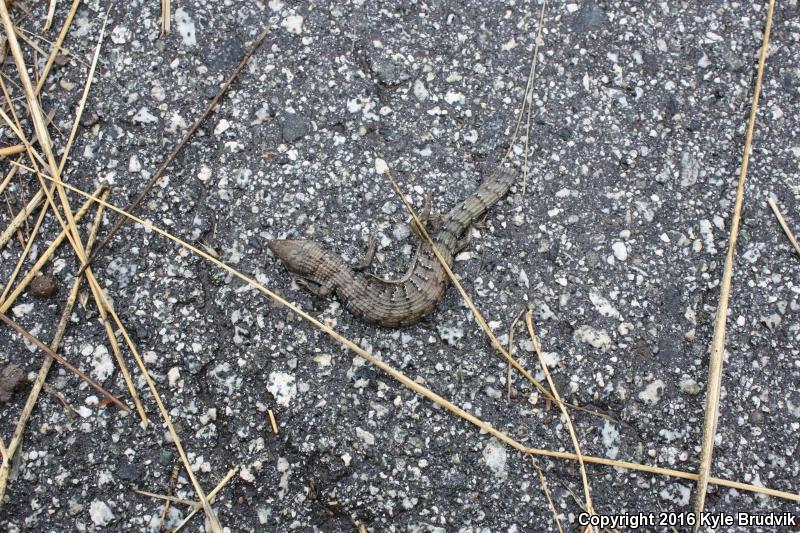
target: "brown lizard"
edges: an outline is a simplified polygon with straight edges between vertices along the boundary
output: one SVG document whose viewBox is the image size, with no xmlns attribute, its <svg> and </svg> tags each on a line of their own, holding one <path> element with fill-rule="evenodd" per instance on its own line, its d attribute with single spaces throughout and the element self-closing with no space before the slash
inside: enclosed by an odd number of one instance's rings
<svg viewBox="0 0 800 533">
<path fill-rule="evenodd" d="M 367 322 L 387 327 L 398 327 L 414 324 L 433 310 L 449 285 L 449 278 L 427 241 L 423 240 L 406 274 L 397 280 L 384 280 L 362 270 L 368 265 L 374 252 L 374 245 L 370 247 L 365 263 L 354 268 L 347 264 L 341 257 L 326 250 L 318 243 L 306 240 L 272 240 L 267 244 L 304 287 L 321 297 L 334 293 L 347 309 L 358 318 Z M 432 240 L 449 267 L 452 266 L 454 256 L 466 246 L 469 236 L 464 236 L 468 229 L 482 218 L 490 208 L 508 192 L 516 176 L 513 170 L 501 167 L 497 175 L 483 182 L 478 189 L 444 216 L 438 229 L 432 236 Z"/>
</svg>

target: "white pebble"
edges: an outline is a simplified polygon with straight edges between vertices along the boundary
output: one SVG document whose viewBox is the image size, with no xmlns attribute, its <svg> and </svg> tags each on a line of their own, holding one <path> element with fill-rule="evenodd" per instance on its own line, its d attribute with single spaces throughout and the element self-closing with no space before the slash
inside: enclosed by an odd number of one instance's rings
<svg viewBox="0 0 800 533">
<path fill-rule="evenodd" d="M 287 16 L 281 23 L 281 26 L 286 29 L 289 33 L 300 34 L 303 30 L 303 17 L 298 15 Z"/>
<path fill-rule="evenodd" d="M 225 119 L 221 119 L 218 123 L 214 130 L 214 136 L 218 136 L 224 132 L 228 129 L 229 129 L 230 125 L 229 121 Z"/>
<path fill-rule="evenodd" d="M 628 256 L 628 251 L 626 245 L 620 241 L 616 241 L 612 246 L 612 248 L 615 258 L 620 261 L 625 261 Z"/>
<path fill-rule="evenodd" d="M 661 399 L 661 395 L 665 388 L 665 384 L 661 379 L 656 379 L 641 391 L 638 396 L 640 400 L 649 405 L 654 405 Z"/>
<path fill-rule="evenodd" d="M 506 479 L 508 474 L 506 465 L 507 461 L 507 450 L 505 445 L 493 437 L 487 443 L 483 451 L 483 457 L 486 464 L 495 475 L 501 481 Z"/>
<path fill-rule="evenodd" d="M 174 387 L 180 378 L 180 367 L 172 367 L 168 372 L 167 377 L 168 375 L 169 386 Z"/>
<path fill-rule="evenodd" d="M 297 393 L 297 389 L 294 376 L 290 374 L 282 372 L 274 372 L 269 375 L 267 390 L 274 396 L 278 404 L 284 406 L 288 406 Z"/>
<path fill-rule="evenodd" d="M 93 500 L 90 506 L 90 517 L 93 523 L 98 526 L 105 526 L 115 519 L 114 515 L 108 505 L 104 502 L 100 500 Z"/>
<path fill-rule="evenodd" d="M 373 434 L 369 432 L 358 427 L 356 427 L 355 432 L 359 439 L 363 441 L 366 445 L 371 446 L 375 444 L 375 438 Z"/>
<path fill-rule="evenodd" d="M 196 30 L 194 22 L 190 17 L 187 11 L 185 11 L 182 7 L 175 10 L 174 20 L 175 20 L 178 32 L 181 37 L 183 44 L 187 46 L 193 46 L 197 44 L 196 35 Z"/>
</svg>

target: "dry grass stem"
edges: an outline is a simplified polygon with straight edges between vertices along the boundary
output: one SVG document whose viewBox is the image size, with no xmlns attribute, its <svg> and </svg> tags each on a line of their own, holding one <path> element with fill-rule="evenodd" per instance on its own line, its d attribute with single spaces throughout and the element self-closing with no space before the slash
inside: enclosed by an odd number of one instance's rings
<svg viewBox="0 0 800 533">
<path fill-rule="evenodd" d="M 90 66 L 81 99 L 78 106 L 72 128 L 59 164 L 59 171 L 63 172 L 67 160 L 85 108 L 97 63 L 105 30 L 107 18 L 107 12 L 100 34 Z M 0 302 L 4 301 L 5 297 L 21 267 L 33 242 L 33 239 L 42 222 L 47 209 L 47 203 L 42 209 L 29 241 L 18 262 L 17 266 L 9 279 L 1 297 Z M 21 129 L 5 86 L 0 77 L 0 87 L 9 103 L 13 116 L 18 128 Z M 138 398 L 134 397 L 137 402 L 137 410 L 138 408 Z M 140 410 L 140 416 L 144 413 Z"/>
<path fill-rule="evenodd" d="M 67 400 L 62 394 L 45 382 L 43 385 L 43 390 L 54 397 L 60 402 L 67 412 L 68 416 L 72 419 L 80 416 L 77 410 L 71 406 Z"/>
<path fill-rule="evenodd" d="M 17 144 L 19 145 L 14 145 L 0 148 L 0 157 L 5 157 L 21 153 L 25 151 L 25 146 L 21 144 Z"/>
<path fill-rule="evenodd" d="M 93 277 L 92 271 L 87 269 L 86 273 L 97 306 L 113 353 L 135 405 L 138 414 L 142 422 L 143 427 L 147 427 L 150 423 L 139 397 L 129 371 L 123 357 L 120 347 L 113 329 L 109 320 L 106 306 L 108 303 L 99 287 L 99 285 Z"/>
<path fill-rule="evenodd" d="M 5 492 L 7 484 L 2 481 L 7 479 L 10 467 L 10 457 L 7 449 L 1 436 L 0 437 L 0 455 L 2 459 L 2 464 L 0 464 L 0 509 L 3 508 Z"/>
<path fill-rule="evenodd" d="M 171 0 L 161 0 L 161 34 L 163 35 L 169 33 L 171 30 Z"/>
<path fill-rule="evenodd" d="M 176 463 L 173 468 L 171 477 L 170 482 L 169 491 L 169 495 L 172 495 L 174 492 L 181 465 Z M 157 531 L 161 531 L 168 511 L 171 505 L 171 501 L 165 501 L 163 506 L 161 512 L 159 520 L 159 525 Z"/>
<path fill-rule="evenodd" d="M 8 317 L 5 313 L 0 313 L 0 321 L 4 322 L 22 336 L 34 344 L 66 368 L 78 376 L 84 381 L 111 401 L 121 409 L 127 412 L 131 412 L 129 408 L 112 394 L 79 369 L 70 363 L 43 343 L 37 338 Z"/>
<path fill-rule="evenodd" d="M 80 0 L 73 0 L 67 16 L 58 36 L 40 76 L 35 89 L 36 94 L 39 94 L 47 78 L 56 58 L 62 49 L 61 47 L 71 26 L 73 19 L 80 4 Z"/>
<path fill-rule="evenodd" d="M 564 533 L 558 516 L 558 512 L 553 501 L 545 478 L 544 473 L 537 463 L 535 456 L 531 458 L 533 468 L 537 471 L 542 488 L 552 513 L 556 525 L 559 532 Z"/>
<path fill-rule="evenodd" d="M 530 74 L 529 75 L 529 83 L 526 87 L 523 108 L 527 105 L 527 114 L 525 140 L 524 146 L 523 177 L 521 192 L 521 196 L 525 198 L 527 183 L 529 166 L 528 162 L 529 150 L 529 144 L 533 104 L 532 100 L 533 92 L 533 86 L 532 82 L 535 77 L 535 69 L 539 48 L 542 41 L 543 20 L 546 6 L 546 0 L 544 0 L 541 9 L 534 49 Z M 516 139 L 513 139 L 509 150 L 513 150 L 513 144 Z"/>
<path fill-rule="evenodd" d="M 54 360 L 50 356 L 46 355 L 32 387 L 15 428 L 9 448 L 9 452 L 12 458 L 22 440 L 25 427 L 45 383 L 45 379 Z M 51 350 L 57 351 L 64 335 L 77 298 L 82 277 L 78 276 L 74 280 L 63 311 L 50 345 Z M 104 206 L 100 203 L 85 247 L 90 250 L 96 238 L 102 218 Z M 0 472 L 0 491 L 4 490 L 7 482 L 7 474 L 5 478 Z"/>
<path fill-rule="evenodd" d="M 3 193 L 10 183 L 17 171 L 17 167 L 12 167 L 10 171 L 6 174 L 2 181 L 0 181 L 0 193 Z M 19 163 L 21 156 L 17 160 Z"/>
<path fill-rule="evenodd" d="M 773 212 L 778 220 L 784 232 L 797 253 L 800 255 L 800 246 L 797 241 L 793 233 L 786 222 L 779 208 L 776 203 L 772 198 L 768 198 L 768 203 Z"/>
<path fill-rule="evenodd" d="M 52 52 L 56 43 L 52 40 L 45 38 L 42 34 L 36 33 L 19 26 L 16 26 L 17 35 L 27 42 L 32 41 L 36 43 L 36 50 L 41 51 L 43 43 L 49 46 Z M 77 53 L 62 45 L 58 50 L 58 55 L 63 56 L 62 59 L 68 57 L 72 60 L 81 65 L 88 67 L 90 64 Z M 37 78 L 37 86 L 44 69 L 42 73 L 34 72 Z"/>
<path fill-rule="evenodd" d="M 13 217 L 13 208 L 12 208 L 8 193 L 4 193 L 3 198 L 5 201 L 5 206 L 9 217 Z M 22 228 L 18 228 L 15 233 L 18 241 L 23 248 L 26 246 L 25 237 L 24 239 Z M 24 224 L 26 229 L 28 228 L 27 219 Z"/>
<path fill-rule="evenodd" d="M 276 436 L 279 432 L 277 422 L 274 414 L 272 410 L 268 409 L 268 414 L 273 432 Z"/>
<path fill-rule="evenodd" d="M 86 276 L 104 323 L 117 362 L 129 392 L 134 401 L 137 411 L 145 426 L 149 422 L 121 353 L 117 342 L 107 318 L 107 310 L 111 307 L 110 303 L 91 270 L 86 270 Z M 87 259 L 63 185 L 59 178 L 55 183 L 67 220 L 66 224 L 62 219 L 52 197 L 52 193 L 42 180 L 41 186 L 56 217 L 64 229 L 66 235 L 73 247 L 81 264 L 85 265 Z M 60 176 L 71 146 L 72 134 L 60 164 L 56 164 L 46 129 L 39 126 L 38 102 L 31 94 L 30 83 L 24 70 L 24 60 L 15 56 L 29 103 L 29 107 L 40 139 L 40 143 L 46 152 L 47 160 L 46 167 Z M 107 11 L 94 57 L 77 115 L 79 120 L 91 84 L 108 16 Z M 41 157 L 32 147 L 22 133 L 19 127 L 15 127 L 9 118 L 0 109 L 0 114 L 23 142 L 28 150 L 37 175 L 41 179 L 36 163 Z M 4 24 L 10 24 L 6 12 L 0 9 Z M 10 45 L 14 39 L 9 39 Z M 77 127 L 78 119 L 74 125 Z M 73 135 L 77 129 L 73 129 Z"/>
<path fill-rule="evenodd" d="M 213 502 L 217 494 L 222 490 L 238 471 L 238 467 L 230 470 L 228 473 L 209 494 L 208 497 L 209 501 Z M 176 533 L 186 525 L 200 509 L 194 509 L 174 530 L 173 528 L 172 533 Z"/>
<path fill-rule="evenodd" d="M 514 339 L 514 333 L 516 325 L 524 314 L 524 310 L 519 312 L 509 327 L 508 353 L 513 359 Z M 508 362 L 507 379 L 507 392 L 508 400 L 510 401 L 512 397 L 512 392 L 513 388 L 512 383 L 512 374 L 511 370 L 512 366 Z"/>
<path fill-rule="evenodd" d="M 562 401 L 559 393 L 553 381 L 550 373 L 541 351 L 541 346 L 535 331 L 532 321 L 533 312 L 529 310 L 526 314 L 526 324 L 543 372 L 565 420 L 568 428 L 580 469 L 584 492 L 586 509 L 590 516 L 595 514 L 592 502 L 591 493 L 583 457 L 580 448 L 579 440 L 570 416 Z"/>
<path fill-rule="evenodd" d="M 770 0 L 759 58 L 758 69 L 745 139 L 743 157 L 739 177 L 730 229 L 728 247 L 722 276 L 719 300 L 712 339 L 709 366 L 708 388 L 705 406 L 705 417 L 695 505 L 695 511 L 698 516 L 703 511 L 711 467 L 718 416 L 728 307 L 731 288 L 735 248 L 738 236 L 745 187 L 756 117 L 774 10 L 775 0 Z M 699 531 L 700 519 L 694 530 Z"/>
<path fill-rule="evenodd" d="M 71 242 L 75 248 L 79 258 L 84 262 L 86 258 L 84 251 L 65 189 L 61 184 L 60 175 L 53 151 L 51 142 L 42 111 L 27 72 L 27 67 L 6 6 L 4 2 L 0 2 L 0 17 L 4 26 L 10 50 L 14 58 L 19 76 L 28 105 L 28 110 L 32 119 L 35 131 L 47 160 L 47 166 L 51 176 L 57 178 L 56 187 L 64 213 L 67 219 L 69 230 L 72 234 Z M 29 152 L 31 149 L 26 142 Z"/>
<path fill-rule="evenodd" d="M 189 476 L 200 499 L 202 501 L 212 529 L 216 533 L 221 531 L 221 526 L 216 516 L 207 501 L 200 485 L 191 469 L 178 437 L 152 380 L 147 372 L 135 346 L 130 339 L 125 329 L 95 277 L 90 267 L 85 270 L 86 277 L 107 330 L 109 332 L 108 313 L 112 316 L 120 329 L 155 398 L 185 465 Z M 119 366 L 143 423 L 147 425 L 148 421 L 129 373 L 122 357 L 115 350 L 115 354 Z M 47 196 L 58 221 L 62 226 L 68 239 L 70 236 L 65 223 L 55 207 L 53 199 L 43 181 L 42 188 Z M 80 190 L 60 181 L 55 184 L 61 188 L 68 188 L 75 191 Z M 45 180 L 44 174 L 35 169 L 29 169 L 34 171 L 41 181 Z M 111 205 L 97 198 L 96 201 L 107 207 Z M 117 342 L 111 328 L 110 338 L 114 338 L 112 346 Z M 77 252 L 79 246 L 73 246 Z M 82 275 L 80 270 L 78 276 Z"/>
<path fill-rule="evenodd" d="M 282 305 L 390 376 L 408 388 L 474 425 L 512 447 L 526 454 L 577 461 L 576 454 L 527 447 L 506 434 L 428 389 L 424 387 L 360 347 L 334 330 L 258 282 L 209 254 L 164 230 L 109 203 L 99 199 L 95 201 L 148 229 L 166 238 L 201 257 L 251 286 L 274 301 Z M 695 481 L 699 478 L 698 474 L 592 456 L 584 455 L 583 460 L 588 463 L 622 468 Z M 709 482 L 719 485 L 800 502 L 800 495 L 774 489 L 732 481 L 709 476 Z M 64 187 L 80 195 L 88 198 L 89 194 L 67 183 L 63 183 Z M 42 174 L 42 178 L 53 181 L 52 177 Z M 112 317 L 118 320 L 112 310 Z"/>
<path fill-rule="evenodd" d="M 59 165 L 59 171 L 63 172 L 71 150 L 73 142 L 80 124 L 83 112 L 87 103 L 101 49 L 109 13 L 111 6 L 109 4 L 101 29 L 90 66 L 88 71 L 81 98 L 78 105 L 72 127 L 65 146 Z"/>
<path fill-rule="evenodd" d="M 25 262 L 35 241 L 35 239 L 46 215 L 48 206 L 44 205 L 41 209 L 33 228 L 12 272 L 7 281 L 0 297 L 0 304 L 5 301 L 7 295 L 16 279 L 16 278 Z M 88 201 L 83 205 L 89 205 Z"/>
<path fill-rule="evenodd" d="M 42 30 L 43 33 L 49 31 L 52 25 L 55 9 L 56 4 L 56 0 L 49 0 L 48 11 L 45 24 Z"/>
<path fill-rule="evenodd" d="M 414 210 L 408 202 L 391 173 L 387 169 L 385 173 L 403 204 L 411 216 L 422 236 L 428 243 L 452 282 L 459 292 L 478 323 L 489 338 L 492 346 L 502 354 L 504 358 L 532 384 L 544 394 L 546 398 L 553 400 L 552 395 L 517 361 L 508 353 L 491 330 L 482 315 L 477 309 L 458 279 L 447 264 Z"/>
<path fill-rule="evenodd" d="M 23 225 L 26 220 L 41 202 L 44 197 L 44 193 L 39 190 L 34 196 L 12 220 L 2 233 L 0 233 L 0 251 L 9 242 L 19 228 Z"/>
<path fill-rule="evenodd" d="M 109 307 L 108 311 L 128 346 L 156 402 L 160 412 L 176 447 L 197 495 L 201 502 L 212 529 L 216 533 L 221 533 L 222 529 L 220 524 L 192 469 L 183 447 L 166 408 L 154 383 L 141 358 L 135 345 L 131 340 L 127 331 L 113 308 Z M 91 273 L 91 269 L 87 269 L 87 274 Z"/>
<path fill-rule="evenodd" d="M 145 496 L 166 501 L 172 503 L 176 503 L 189 506 L 196 509 L 202 509 L 202 505 L 197 501 L 182 499 L 174 496 L 155 493 L 140 489 L 133 489 L 135 493 Z"/>
<path fill-rule="evenodd" d="M 198 118 L 171 151 L 167 156 L 142 190 L 130 204 L 124 210 L 129 213 L 133 213 L 152 189 L 160 180 L 166 170 L 185 146 L 200 126 L 212 112 L 221 98 L 227 91 L 254 53 L 262 44 L 269 32 L 268 27 L 259 35 L 223 84 L 218 92 L 211 100 Z M 91 264 L 104 247 L 127 221 L 126 217 L 117 217 L 113 226 L 105 238 L 101 241 L 86 264 Z"/>
<path fill-rule="evenodd" d="M 24 276 L 15 289 L 8 297 L 0 300 L 0 312 L 4 313 L 7 312 L 16 300 L 22 293 L 60 246 L 67 235 L 65 231 L 62 230 L 45 251 L 40 256 L 29 272 Z M 91 206 L 93 200 L 100 198 L 106 190 L 105 186 L 101 186 L 92 194 L 91 198 L 84 203 L 75 215 L 77 222 L 81 220 Z"/>
</svg>

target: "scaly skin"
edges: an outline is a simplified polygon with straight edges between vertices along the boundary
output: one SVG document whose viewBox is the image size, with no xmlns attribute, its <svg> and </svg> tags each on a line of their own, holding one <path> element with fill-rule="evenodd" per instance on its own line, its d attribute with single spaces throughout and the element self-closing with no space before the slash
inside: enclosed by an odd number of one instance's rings
<svg viewBox="0 0 800 533">
<path fill-rule="evenodd" d="M 413 324 L 433 311 L 449 284 L 449 277 L 427 242 L 423 241 L 407 273 L 399 280 L 383 280 L 371 274 L 355 270 L 339 256 L 326 250 L 317 242 L 302 240 L 271 240 L 268 245 L 290 271 L 306 282 L 309 288 L 323 296 L 333 292 L 348 310 L 361 320 L 386 327 L 399 327 Z M 440 229 L 432 236 L 432 240 L 448 266 L 452 267 L 453 259 L 462 246 L 461 239 L 465 232 L 486 214 L 489 208 L 506 195 L 517 174 L 510 169 L 502 168 L 495 177 L 482 183 L 476 191 L 444 216 Z"/>
</svg>

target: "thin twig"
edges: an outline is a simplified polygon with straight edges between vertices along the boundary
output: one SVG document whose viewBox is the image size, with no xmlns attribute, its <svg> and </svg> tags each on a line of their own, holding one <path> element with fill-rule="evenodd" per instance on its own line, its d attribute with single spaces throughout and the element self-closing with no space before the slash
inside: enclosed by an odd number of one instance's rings
<svg viewBox="0 0 800 533">
<path fill-rule="evenodd" d="M 746 179 L 759 100 L 774 10 L 775 0 L 770 0 L 767 14 L 754 91 L 744 145 L 744 152 L 737 187 L 734 208 L 729 235 L 728 247 L 724 267 L 710 354 L 704 428 L 695 505 L 695 512 L 698 518 L 695 531 L 699 531 L 700 523 L 699 517 L 704 507 L 712 460 L 718 418 L 723 359 L 729 298 L 731 289 L 735 248 L 738 236 Z"/>
<path fill-rule="evenodd" d="M 577 461 L 576 454 L 527 447 L 506 434 L 423 386 L 368 352 L 353 342 L 258 282 L 204 251 L 175 236 L 161 228 L 103 200 L 94 200 L 137 223 L 143 227 L 166 238 L 201 257 L 251 286 L 274 301 L 282 305 L 340 343 L 408 388 L 474 425 L 512 447 L 527 454 Z M 582 458 L 588 463 L 623 468 L 695 481 L 699 478 L 698 474 L 586 455 Z M 800 495 L 754 485 L 709 476 L 709 482 L 715 484 L 800 502 Z M 89 197 L 89 193 L 64 182 L 64 187 L 84 197 Z M 42 174 L 42 178 L 53 181 L 52 177 Z"/>
<path fill-rule="evenodd" d="M 222 490 L 238 471 L 238 467 L 230 470 L 228 473 L 208 495 L 209 501 L 213 502 L 217 494 Z M 199 510 L 200 509 L 195 509 L 180 523 L 172 530 L 172 533 L 176 533 L 186 525 Z"/>
<path fill-rule="evenodd" d="M 482 315 L 475 306 L 470 297 L 443 257 L 416 213 L 406 199 L 393 176 L 387 167 L 385 174 L 390 181 L 401 201 L 412 218 L 423 238 L 427 242 L 443 268 L 469 308 L 480 326 L 489 338 L 493 347 L 532 384 L 538 389 L 549 399 L 553 400 L 552 395 L 517 361 L 508 353 L 491 330 Z"/>
<path fill-rule="evenodd" d="M 25 151 L 25 145 L 19 144 L 17 145 L 8 146 L 4 147 L 0 147 L 0 157 L 5 157 L 21 153 Z"/>
<path fill-rule="evenodd" d="M 9 452 L 12 458 L 22 440 L 26 425 L 44 385 L 48 373 L 54 361 L 52 357 L 46 355 L 28 396 L 16 425 L 9 447 Z M 75 277 L 63 311 L 50 345 L 51 350 L 57 351 L 64 335 L 77 299 L 82 277 Z M 99 204 L 86 244 L 87 250 L 91 250 L 97 236 L 105 207 Z M 8 478 L 0 475 L 0 490 L 4 490 Z M 108 194 L 104 187 L 100 187 L 103 195 L 99 197 L 104 200 Z"/>
<path fill-rule="evenodd" d="M 784 232 L 797 253 L 800 255 L 800 246 L 797 241 L 793 233 L 786 222 L 779 208 L 774 200 L 770 197 L 767 202 L 775 215 Z"/>
<path fill-rule="evenodd" d="M 524 150 L 523 177 L 521 192 L 521 197 L 525 198 L 529 168 L 528 160 L 533 102 L 533 89 L 532 82 L 526 88 L 526 92 L 524 98 L 524 102 L 528 105 Z M 546 0 L 544 0 L 542 5 L 532 60 L 531 75 L 531 82 L 535 75 L 535 68 L 540 44 L 542 38 L 543 22 L 546 4 Z M 504 160 L 508 157 L 513 149 L 513 141 L 508 151 Z"/>
<path fill-rule="evenodd" d="M 16 300 L 27 287 L 29 283 L 33 280 L 44 265 L 56 251 L 60 246 L 66 237 L 66 232 L 62 230 L 45 251 L 41 254 L 32 268 L 22 279 L 17 286 L 6 299 L 0 300 L 0 312 L 6 313 Z M 107 191 L 107 187 L 103 185 L 98 188 L 92 195 L 91 199 L 86 201 L 81 207 L 76 214 L 76 220 L 80 221 L 92 205 L 92 199 L 99 198 L 103 193 Z"/>
<path fill-rule="evenodd" d="M 553 381 L 545 360 L 542 354 L 541 347 L 532 322 L 532 318 L 533 312 L 529 309 L 525 317 L 527 328 L 541 367 L 551 391 L 558 404 L 565 419 L 568 428 L 580 469 L 583 485 L 586 506 L 586 510 L 590 516 L 595 514 L 592 501 L 588 478 L 578 438 L 570 416 L 562 401 L 559 393 Z"/>
<path fill-rule="evenodd" d="M 193 135 L 211 113 L 220 99 L 225 93 L 269 33 L 269 29 L 265 29 L 257 38 L 251 47 L 223 84 L 219 91 L 212 99 L 198 118 L 175 147 L 171 151 L 150 179 L 144 188 L 125 209 L 126 212 L 132 213 L 136 211 L 143 200 L 160 180 L 164 173 L 177 156 L 183 149 Z M 102 250 L 127 221 L 125 217 L 118 216 L 112 228 L 103 240 L 99 243 L 94 252 L 83 267 L 81 271 L 93 262 Z"/>
<path fill-rule="evenodd" d="M 0 320 L 4 322 L 18 333 L 34 344 L 48 355 L 57 361 L 63 366 L 78 376 L 96 390 L 105 396 L 121 409 L 130 413 L 130 409 L 122 402 L 87 375 L 51 349 L 37 338 L 8 317 L 5 313 L 0 313 Z"/>
<path fill-rule="evenodd" d="M 564 533 L 559 519 L 557 510 L 551 496 L 543 471 L 539 466 L 535 457 L 531 457 L 532 464 L 535 470 L 537 471 L 543 491 L 550 507 L 554 519 L 559 532 Z"/>
</svg>

